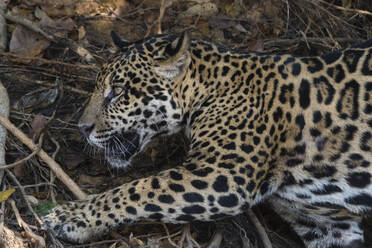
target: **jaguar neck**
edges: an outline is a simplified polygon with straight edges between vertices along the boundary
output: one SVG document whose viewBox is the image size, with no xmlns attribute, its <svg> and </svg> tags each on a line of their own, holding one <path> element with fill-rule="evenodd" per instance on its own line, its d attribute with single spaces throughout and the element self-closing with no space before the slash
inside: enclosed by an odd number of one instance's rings
<svg viewBox="0 0 372 248">
<path fill-rule="evenodd" d="M 179 102 L 185 116 L 190 115 L 196 111 L 200 111 L 204 104 L 211 98 L 218 98 L 237 88 L 241 82 L 246 81 L 249 68 L 258 63 L 254 58 L 258 54 L 234 51 L 209 43 L 202 41 L 197 41 L 193 40 L 190 49 L 191 60 L 186 73 L 182 80 L 176 84 L 175 91 L 175 97 Z"/>
</svg>

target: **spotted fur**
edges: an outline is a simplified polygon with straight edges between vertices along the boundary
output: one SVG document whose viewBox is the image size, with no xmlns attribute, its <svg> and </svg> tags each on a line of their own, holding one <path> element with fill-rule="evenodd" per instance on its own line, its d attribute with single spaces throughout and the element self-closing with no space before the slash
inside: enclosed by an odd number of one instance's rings
<svg viewBox="0 0 372 248">
<path fill-rule="evenodd" d="M 295 57 L 288 55 L 269 55 L 234 51 L 199 40 L 189 40 L 188 35 L 176 36 L 165 34 L 152 37 L 136 43 L 121 42 L 115 35 L 113 40 L 121 47 L 122 55 L 104 67 L 97 77 L 97 87 L 80 121 L 80 127 L 92 144 L 105 149 L 109 162 L 115 167 L 125 167 L 138 152 L 142 150 L 148 141 L 159 135 L 166 135 L 185 129 L 191 143 L 187 159 L 179 166 L 150 177 L 137 180 L 80 202 L 73 202 L 57 207 L 44 218 L 45 224 L 56 231 L 58 236 L 76 242 L 83 242 L 119 225 L 145 220 L 179 223 L 191 222 L 195 220 L 210 221 L 238 214 L 266 199 L 274 203 L 274 210 L 287 220 L 309 248 L 352 247 L 363 247 L 363 231 L 360 225 L 363 215 L 372 209 L 371 161 L 372 157 L 372 40 L 360 45 L 319 57 Z"/>
</svg>

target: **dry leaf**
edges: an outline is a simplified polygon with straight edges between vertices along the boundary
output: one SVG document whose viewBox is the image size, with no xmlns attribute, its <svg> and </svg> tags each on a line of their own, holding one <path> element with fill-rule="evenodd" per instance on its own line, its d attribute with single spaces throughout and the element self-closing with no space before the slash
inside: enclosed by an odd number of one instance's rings
<svg viewBox="0 0 372 248">
<path fill-rule="evenodd" d="M 23 162 L 17 165 L 13 168 L 13 172 L 17 178 L 21 179 L 25 178 L 27 174 L 27 170 L 25 164 L 25 162 Z M 16 161 L 18 161 L 22 159 L 23 158 L 17 158 Z"/>
<path fill-rule="evenodd" d="M 9 48 L 10 52 L 14 53 L 22 57 L 34 57 L 38 55 L 44 51 L 48 47 L 50 43 L 48 40 L 44 39 L 44 37 L 29 30 L 18 24 L 13 32 L 12 31 L 12 36 L 10 41 Z"/>
<path fill-rule="evenodd" d="M 48 122 L 48 120 L 43 115 L 37 114 L 34 118 L 31 123 L 30 137 L 32 137 L 33 141 L 36 142 L 37 142 L 38 139 L 42 130 L 43 130 Z"/>
<path fill-rule="evenodd" d="M 67 34 L 75 28 L 76 26 L 75 22 L 70 18 L 65 18 L 55 19 L 57 20 L 52 19 L 42 10 L 38 8 L 35 11 L 35 16 L 37 16 L 40 20 L 40 26 L 44 28 L 50 29 L 52 30 L 54 35 L 58 37 L 65 38 L 67 38 Z"/>
<path fill-rule="evenodd" d="M 86 34 L 86 30 L 85 30 L 84 26 L 80 26 L 78 29 L 78 40 L 81 40 L 85 38 Z"/>
<path fill-rule="evenodd" d="M 29 203 L 33 206 L 37 206 L 39 204 L 39 200 L 34 197 L 35 196 L 29 195 L 25 195 L 25 197 Z"/>
<path fill-rule="evenodd" d="M 264 45 L 262 41 L 263 40 L 257 40 L 252 44 L 251 42 L 248 48 L 249 51 L 259 52 L 263 52 L 264 50 Z"/>
<path fill-rule="evenodd" d="M 16 189 L 12 188 L 4 191 L 0 191 L 0 203 L 8 199 L 15 191 L 15 190 Z"/>
<path fill-rule="evenodd" d="M 35 108 L 40 109 L 38 108 L 43 108 L 47 107 L 55 102 L 58 96 L 58 89 L 48 89 L 42 88 L 28 93 L 24 95 L 14 104 L 14 108 L 21 111 L 28 112 L 32 111 Z"/>
<path fill-rule="evenodd" d="M 179 14 L 179 16 L 180 18 L 189 17 L 195 16 L 208 17 L 215 15 L 219 12 L 218 11 L 217 5 L 211 2 L 206 2 L 204 3 L 197 4 L 193 6 L 192 6 L 189 8 L 184 12 Z"/>
<path fill-rule="evenodd" d="M 75 168 L 77 166 L 84 161 L 85 161 L 85 157 L 81 156 L 81 154 L 71 153 L 67 153 L 69 154 L 63 154 L 63 164 L 66 165 L 69 170 L 71 170 Z"/>
<path fill-rule="evenodd" d="M 78 181 L 80 185 L 84 185 L 89 184 L 87 185 L 95 186 L 99 185 L 103 183 L 103 178 L 101 177 L 95 177 L 83 174 L 79 176 L 79 180 Z"/>
</svg>

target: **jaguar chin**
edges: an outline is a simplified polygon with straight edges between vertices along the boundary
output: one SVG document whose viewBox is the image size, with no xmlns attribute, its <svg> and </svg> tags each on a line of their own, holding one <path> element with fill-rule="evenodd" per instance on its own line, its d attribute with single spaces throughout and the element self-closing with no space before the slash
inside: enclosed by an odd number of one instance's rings
<svg viewBox="0 0 372 248">
<path fill-rule="evenodd" d="M 105 155 L 108 162 L 114 167 L 120 168 L 127 167 L 130 163 L 133 157 L 140 152 L 141 144 L 141 135 L 136 131 L 126 131 L 128 132 L 123 132 L 115 134 L 107 141 L 104 147 Z"/>
</svg>

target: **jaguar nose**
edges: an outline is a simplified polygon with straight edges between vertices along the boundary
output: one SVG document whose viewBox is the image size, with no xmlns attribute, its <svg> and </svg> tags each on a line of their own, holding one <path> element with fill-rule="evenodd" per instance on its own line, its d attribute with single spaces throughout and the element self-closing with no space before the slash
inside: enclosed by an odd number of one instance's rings
<svg viewBox="0 0 372 248">
<path fill-rule="evenodd" d="M 81 127 L 80 125 L 80 130 L 87 139 L 94 128 L 94 125 L 82 125 Z"/>
</svg>

